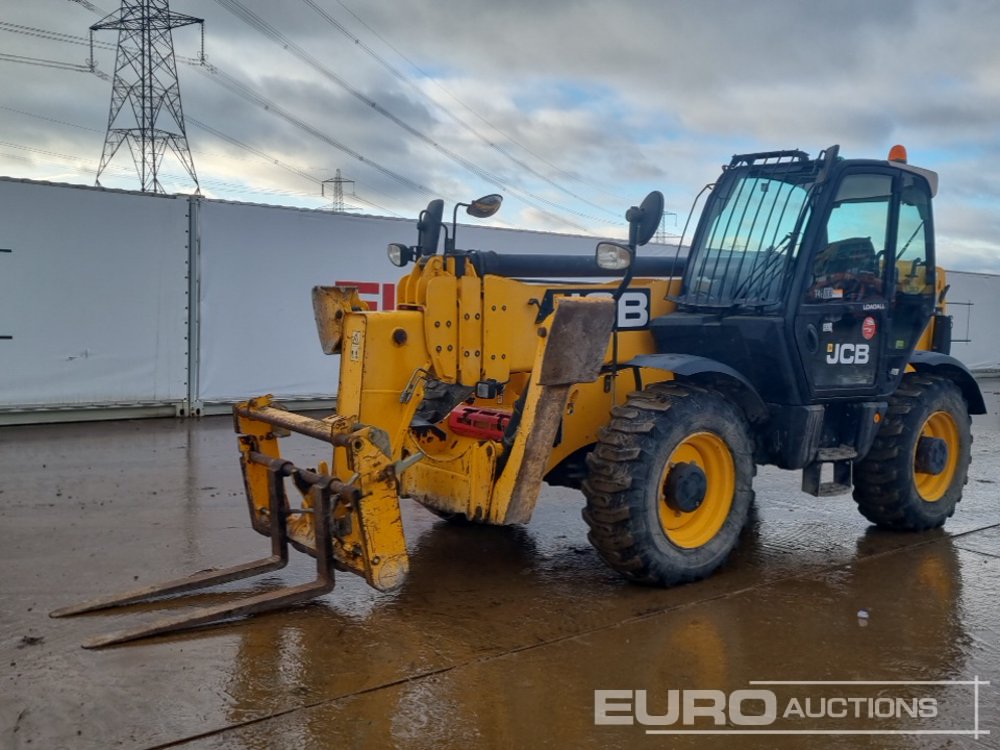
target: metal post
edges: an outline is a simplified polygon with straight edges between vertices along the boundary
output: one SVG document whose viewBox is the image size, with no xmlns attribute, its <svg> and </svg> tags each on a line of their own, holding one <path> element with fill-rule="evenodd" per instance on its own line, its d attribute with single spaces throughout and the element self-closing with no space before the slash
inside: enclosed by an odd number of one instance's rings
<svg viewBox="0 0 1000 750">
<path fill-rule="evenodd" d="M 201 292 L 201 234 L 200 234 L 202 199 L 197 196 L 189 196 L 188 201 L 188 241 L 187 278 L 188 282 L 187 297 L 187 396 L 183 409 L 186 416 L 201 417 L 203 405 L 200 395 L 200 334 L 201 312 L 200 302 Z"/>
</svg>

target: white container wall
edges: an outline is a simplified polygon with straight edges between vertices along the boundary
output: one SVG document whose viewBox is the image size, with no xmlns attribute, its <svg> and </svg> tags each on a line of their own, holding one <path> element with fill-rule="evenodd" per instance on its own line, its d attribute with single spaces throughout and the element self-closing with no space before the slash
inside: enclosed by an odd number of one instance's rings
<svg viewBox="0 0 1000 750">
<path fill-rule="evenodd" d="M 974 371 L 1000 371 L 1000 337 L 997 330 L 1000 323 L 1000 275 L 949 271 L 947 275 L 947 283 L 951 286 L 945 299 L 948 303 L 948 312 L 953 318 L 953 341 L 951 353 Z"/>
<path fill-rule="evenodd" d="M 411 221 L 376 219 L 324 212 L 206 201 L 200 205 L 200 338 L 199 395 L 203 402 L 230 401 L 267 392 L 283 398 L 330 397 L 335 394 L 339 365 L 336 358 L 322 354 L 312 312 L 311 290 L 314 285 L 331 285 L 338 281 L 391 282 L 398 270 L 387 262 L 384 246 L 413 232 Z"/>
<path fill-rule="evenodd" d="M 187 322 L 188 198 L 166 197 L 0 179 L 0 325 L 0 398 L 0 408 L 122 406 L 152 404 L 182 404 L 187 398 Z"/>
</svg>

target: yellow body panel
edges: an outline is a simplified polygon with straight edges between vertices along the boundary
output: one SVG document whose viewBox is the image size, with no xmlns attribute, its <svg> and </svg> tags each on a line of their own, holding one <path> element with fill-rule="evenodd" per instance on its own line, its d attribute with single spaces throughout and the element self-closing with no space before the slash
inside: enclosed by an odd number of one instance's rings
<svg viewBox="0 0 1000 750">
<path fill-rule="evenodd" d="M 936 270 L 935 300 L 937 300 L 936 311 L 940 314 L 946 314 L 946 302 L 941 299 L 947 285 L 946 271 L 939 266 Z M 934 333 L 934 319 L 933 317 L 919 338 L 915 346 L 916 350 L 931 350 Z"/>
<path fill-rule="evenodd" d="M 402 438 L 419 403 L 419 397 L 411 398 L 407 404 L 401 403 L 401 396 L 411 382 L 416 380 L 431 367 L 424 336 L 424 317 L 418 311 L 399 310 L 374 313 L 364 312 L 348 314 L 344 327 L 345 340 L 342 346 L 338 413 L 342 416 L 352 418 L 361 424 L 378 426 L 392 437 L 393 458 L 399 460 Z"/>
<path fill-rule="evenodd" d="M 482 317 L 482 301 L 481 286 L 477 277 L 465 275 L 458 280 L 459 295 L 458 302 L 460 306 L 456 321 L 459 332 L 459 381 L 463 383 L 471 383 L 482 379 L 483 328 L 481 323 Z"/>
<path fill-rule="evenodd" d="M 438 379 L 448 382 L 455 382 L 457 378 L 458 350 L 458 313 L 457 280 L 454 276 L 442 275 L 429 280 L 426 286 L 426 300 L 424 306 L 424 327 L 427 344 L 434 370 L 438 375 Z"/>
<path fill-rule="evenodd" d="M 408 309 L 423 309 L 427 320 L 425 327 L 431 356 L 446 352 L 452 335 L 443 311 L 452 306 L 458 338 L 458 370 L 453 376 L 448 362 L 443 368 L 431 367 L 432 378 L 472 386 L 481 380 L 495 380 L 508 386 L 497 400 L 475 399 L 472 405 L 510 411 L 537 368 L 547 342 L 536 335 L 546 322 L 537 320 L 546 291 L 587 289 L 609 294 L 618 286 L 616 280 L 595 284 L 564 282 L 528 282 L 488 275 L 481 280 L 469 267 L 458 281 L 458 294 L 453 296 L 451 287 L 443 284 L 441 258 L 433 257 L 424 269 L 416 268 L 399 285 L 399 295 Z M 521 429 L 503 461 L 503 473 L 496 475 L 498 463 L 506 450 L 501 443 L 450 434 L 445 423 L 439 426 L 446 439 L 431 435 L 409 436 L 406 452 L 422 451 L 427 456 L 401 477 L 401 492 L 445 513 L 464 513 L 469 517 L 496 523 L 511 522 L 507 511 L 529 431 Z M 647 384 L 670 378 L 669 374 L 654 370 L 629 368 L 601 376 L 595 383 L 580 383 L 568 388 L 559 436 L 546 461 L 546 473 L 574 453 L 595 443 L 599 429 L 607 423 L 613 404 L 623 403 L 628 393 Z M 675 307 L 666 297 L 678 291 L 678 279 L 634 279 L 629 290 L 650 289 L 649 319 L 669 313 Z M 618 338 L 618 362 L 655 350 L 649 330 L 622 331 Z M 534 425 L 539 393 L 529 391 L 520 424 Z M 613 346 L 609 339 L 605 352 L 604 363 L 612 362 Z M 423 283 L 419 280 L 426 269 L 433 275 L 431 281 Z M 431 297 L 423 300 L 413 291 L 422 289 Z M 575 342 L 559 342 L 573 347 Z"/>
<path fill-rule="evenodd" d="M 407 470 L 400 478 L 400 494 L 420 501 L 444 513 L 461 513 L 474 520 L 483 520 L 489 517 L 489 505 L 493 497 L 496 463 L 502 451 L 494 442 L 459 436 L 448 440 L 442 440 L 429 433 L 418 438 L 411 435 L 407 440 L 406 449 L 413 453 L 420 451 L 425 453 L 425 458 Z"/>
</svg>

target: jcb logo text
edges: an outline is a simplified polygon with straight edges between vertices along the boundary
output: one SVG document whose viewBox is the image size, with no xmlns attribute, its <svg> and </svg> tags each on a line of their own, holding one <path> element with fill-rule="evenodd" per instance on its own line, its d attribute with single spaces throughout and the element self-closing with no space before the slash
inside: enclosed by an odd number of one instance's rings
<svg viewBox="0 0 1000 750">
<path fill-rule="evenodd" d="M 870 357 L 870 348 L 868 344 L 859 344 L 845 343 L 843 344 L 832 344 L 828 345 L 828 353 L 826 359 L 827 364 L 852 364 L 861 365 L 868 364 Z"/>
<path fill-rule="evenodd" d="M 618 301 L 618 314 L 617 329 L 622 330 L 635 330 L 648 328 L 650 321 L 650 289 L 640 288 L 626 291 L 621 295 Z M 577 297 L 581 296 L 613 298 L 613 293 L 609 291 L 588 289 L 560 289 L 546 291 L 541 317 L 548 314 L 553 308 L 553 299 L 555 295 Z"/>
</svg>

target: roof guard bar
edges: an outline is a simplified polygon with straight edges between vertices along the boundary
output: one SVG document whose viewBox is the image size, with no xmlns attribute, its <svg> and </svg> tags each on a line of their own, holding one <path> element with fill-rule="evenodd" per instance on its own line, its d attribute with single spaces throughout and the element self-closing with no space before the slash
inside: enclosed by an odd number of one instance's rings
<svg viewBox="0 0 1000 750">
<path fill-rule="evenodd" d="M 752 165 L 759 161 L 765 161 L 787 159 L 801 162 L 805 162 L 809 161 L 809 156 L 806 152 L 799 150 L 784 150 L 780 151 L 762 152 L 734 155 L 729 165 L 729 169 L 735 167 L 741 164 Z"/>
</svg>

